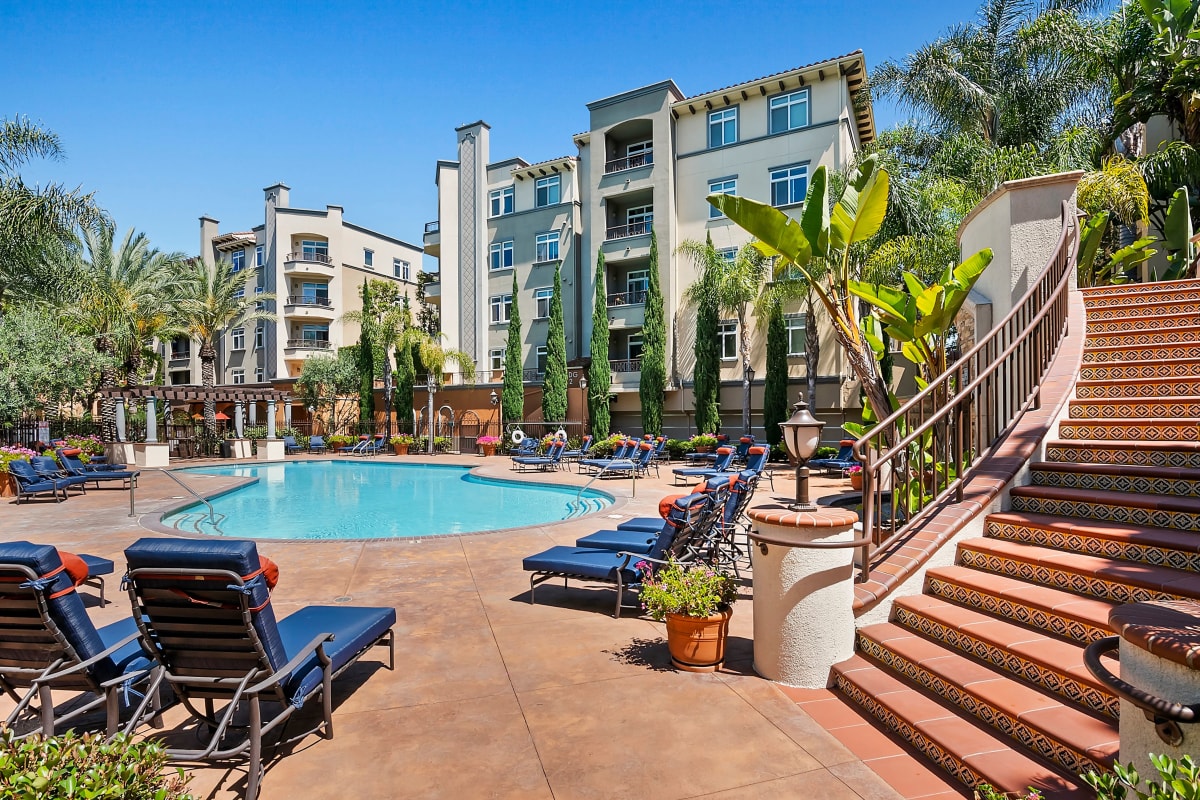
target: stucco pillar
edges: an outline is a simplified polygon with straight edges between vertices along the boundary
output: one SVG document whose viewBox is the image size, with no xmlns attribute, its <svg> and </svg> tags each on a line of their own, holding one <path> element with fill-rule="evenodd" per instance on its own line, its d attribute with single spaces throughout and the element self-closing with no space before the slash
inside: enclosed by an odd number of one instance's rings
<svg viewBox="0 0 1200 800">
<path fill-rule="evenodd" d="M 289 399 L 284 401 L 284 427 L 289 429 L 293 427 L 293 404 L 291 399 Z"/>
<path fill-rule="evenodd" d="M 822 689 L 829 684 L 831 666 L 853 656 L 855 631 L 853 611 L 854 549 L 849 547 L 809 548 L 801 545 L 816 543 L 827 545 L 854 541 L 857 513 L 842 508 L 822 508 L 809 512 L 798 512 L 776 504 L 753 509 L 749 514 L 757 529 L 750 534 L 753 541 L 751 550 L 754 578 L 754 669 L 763 677 L 791 686 Z"/>
<path fill-rule="evenodd" d="M 257 401 L 251 401 L 249 404 L 249 426 L 257 426 Z"/>
<path fill-rule="evenodd" d="M 235 403 L 235 432 L 238 439 L 244 438 L 245 405 L 243 401 L 239 401 Z"/>
<path fill-rule="evenodd" d="M 152 396 L 148 396 L 145 401 L 146 415 L 146 443 L 157 443 L 158 439 L 157 434 L 156 405 L 156 399 Z"/>
<path fill-rule="evenodd" d="M 276 400 L 268 400 L 267 405 L 267 439 L 272 440 L 276 439 Z"/>
<path fill-rule="evenodd" d="M 123 443 L 126 439 L 126 406 L 124 398 L 117 398 L 115 401 L 115 425 L 117 441 Z"/>
</svg>

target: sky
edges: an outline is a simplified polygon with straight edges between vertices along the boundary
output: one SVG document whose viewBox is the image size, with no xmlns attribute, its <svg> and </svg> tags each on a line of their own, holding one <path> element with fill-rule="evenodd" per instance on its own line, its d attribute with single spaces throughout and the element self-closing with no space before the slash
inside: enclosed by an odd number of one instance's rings
<svg viewBox="0 0 1200 800">
<path fill-rule="evenodd" d="M 538 3 L 534 2 L 261 2 L 253 3 L 0 0 L 0 117 L 28 116 L 61 136 L 66 160 L 29 164 L 20 171 L 28 182 L 54 181 L 92 191 L 122 231 L 135 226 L 163 251 L 199 252 L 199 215 L 216 217 L 225 231 L 249 229 L 263 221 L 263 187 L 282 181 L 290 186 L 292 207 L 323 209 L 327 204 L 344 206 L 345 219 L 420 246 L 425 222 L 436 219 L 435 161 L 455 158 L 455 127 L 481 118 L 490 124 L 492 160 L 519 156 L 533 162 L 577 152 L 570 136 L 587 128 L 587 102 L 670 78 L 689 96 L 862 48 L 869 68 L 904 55 L 976 13 L 975 0 L 775 2 Z M 880 130 L 905 117 L 902 110 L 877 103 L 876 118 Z"/>
</svg>

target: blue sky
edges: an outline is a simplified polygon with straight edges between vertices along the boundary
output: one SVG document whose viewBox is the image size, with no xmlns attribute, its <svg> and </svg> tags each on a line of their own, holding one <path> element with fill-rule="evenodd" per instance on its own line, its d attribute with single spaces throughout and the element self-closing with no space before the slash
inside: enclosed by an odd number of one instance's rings
<svg viewBox="0 0 1200 800">
<path fill-rule="evenodd" d="M 262 188 L 281 180 L 290 184 L 293 207 L 344 206 L 347 220 L 420 244 L 424 222 L 436 218 L 435 160 L 454 157 L 454 127 L 481 118 L 492 124 L 492 158 L 519 156 L 535 161 L 575 152 L 570 136 L 587 128 L 586 102 L 670 77 L 689 95 L 862 48 L 871 67 L 904 54 L 975 13 L 976 2 L 757 2 L 562 3 L 500 2 L 391 3 L 380 2 L 98 3 L 0 0 L 0 116 L 28 115 L 61 135 L 68 159 L 23 169 L 27 180 L 55 180 L 94 191 L 122 230 L 134 225 L 163 250 L 198 251 L 198 216 L 215 215 L 224 230 L 244 229 L 262 222 Z M 880 128 L 898 119 L 893 108 L 876 108 Z"/>
</svg>

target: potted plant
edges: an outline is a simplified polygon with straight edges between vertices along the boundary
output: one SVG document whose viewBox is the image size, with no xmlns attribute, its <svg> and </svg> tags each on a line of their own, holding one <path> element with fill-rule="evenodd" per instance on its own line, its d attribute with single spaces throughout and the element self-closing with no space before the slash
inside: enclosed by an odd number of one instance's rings
<svg viewBox="0 0 1200 800">
<path fill-rule="evenodd" d="M 16 460 L 28 460 L 38 453 L 18 445 L 6 447 L 0 447 L 0 497 L 14 497 L 18 493 L 15 480 L 8 471 L 8 464 Z"/>
<path fill-rule="evenodd" d="M 850 480 L 852 490 L 861 492 L 863 484 L 862 465 L 855 465 L 848 468 L 847 472 Z"/>
<path fill-rule="evenodd" d="M 406 434 L 398 434 L 391 437 L 389 441 L 393 448 L 396 455 L 400 456 L 407 455 L 414 442 L 414 436 Z"/>
<path fill-rule="evenodd" d="M 497 447 L 500 441 L 499 437 L 486 435 L 478 437 L 476 441 L 477 446 L 481 448 L 484 457 L 490 457 L 495 455 Z"/>
<path fill-rule="evenodd" d="M 737 599 L 737 584 L 733 576 L 704 564 L 684 565 L 672 560 L 656 569 L 644 560 L 635 566 L 643 576 L 640 595 L 643 607 L 653 619 L 666 622 L 668 648 L 674 667 L 694 672 L 710 672 L 722 667 L 732 603 Z"/>
<path fill-rule="evenodd" d="M 707 434 L 698 434 L 690 438 L 689 442 L 692 446 L 693 452 L 698 453 L 707 453 L 712 452 L 717 445 L 718 441 L 715 435 Z"/>
<path fill-rule="evenodd" d="M 344 434 L 337 434 L 326 437 L 327 452 L 337 453 L 338 448 L 349 446 L 357 443 L 359 439 L 355 436 Z"/>
</svg>

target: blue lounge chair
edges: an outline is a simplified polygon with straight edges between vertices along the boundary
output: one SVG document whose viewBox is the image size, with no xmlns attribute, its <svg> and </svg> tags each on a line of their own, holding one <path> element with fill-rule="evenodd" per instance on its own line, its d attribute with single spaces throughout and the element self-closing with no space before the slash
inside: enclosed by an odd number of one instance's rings
<svg viewBox="0 0 1200 800">
<path fill-rule="evenodd" d="M 86 493 L 85 483 L 90 479 L 86 476 L 68 474 L 53 458 L 46 456 L 34 456 L 30 458 L 29 463 L 36 475 L 47 480 L 59 480 L 65 483 L 67 489 L 73 486 L 78 487 L 80 494 Z"/>
<path fill-rule="evenodd" d="M 741 436 L 738 444 L 735 449 L 733 460 L 734 463 L 740 465 L 745 464 L 748 456 L 749 450 L 755 443 L 755 437 L 751 434 Z"/>
<path fill-rule="evenodd" d="M 746 462 L 743 468 L 759 474 L 764 468 L 768 460 L 767 448 L 762 446 L 751 446 L 748 451 Z M 709 469 L 702 477 L 706 478 L 737 471 L 734 465 L 736 458 L 736 453 L 735 458 L 730 460 L 726 470 Z"/>
<path fill-rule="evenodd" d="M 690 477 L 700 480 L 710 477 L 714 474 L 725 472 L 729 470 L 733 455 L 733 449 L 728 447 L 720 447 L 717 452 L 717 457 L 712 466 L 700 467 L 683 467 L 673 469 L 674 485 L 680 485 L 681 478 L 685 484 Z"/>
<path fill-rule="evenodd" d="M 103 460 L 103 457 L 91 456 L 85 464 L 80 456 L 81 450 L 59 447 L 55 449 L 56 457 L 60 463 L 65 463 L 63 459 L 67 457 L 72 458 L 77 465 L 79 470 L 86 472 L 123 471 L 127 468 L 125 464 L 110 464 Z"/>
<path fill-rule="evenodd" d="M 653 459 L 655 462 L 664 461 L 669 462 L 669 453 L 666 448 L 667 444 L 667 438 L 664 436 L 659 436 L 656 441 L 656 445 Z"/>
<path fill-rule="evenodd" d="M 45 478 L 38 475 L 28 461 L 20 460 L 15 460 L 8 463 L 9 472 L 15 481 L 17 492 L 16 503 L 20 504 L 24 498 L 30 498 L 40 495 L 51 494 L 57 503 L 66 498 L 67 483 L 61 478 Z"/>
<path fill-rule="evenodd" d="M 186 761 L 227 759 L 248 751 L 250 760 L 245 797 L 256 798 L 262 773 L 262 736 L 283 724 L 293 712 L 319 693 L 323 702 L 324 737 L 333 737 L 331 682 L 377 645 L 389 650 L 389 669 L 394 668 L 395 609 L 342 606 L 308 606 L 277 622 L 259 557 L 254 542 L 143 538 L 127 549 L 129 591 L 137 622 L 156 661 L 162 666 L 160 676 L 212 736 L 200 750 L 167 749 L 170 757 Z M 231 723 L 238 706 L 249 708 L 249 725 L 245 741 L 229 741 Z M 281 709 L 264 723 L 261 701 L 276 701 Z M 213 707 L 214 701 L 227 703 L 218 716 Z M 196 708 L 195 701 L 203 699 L 203 710 Z"/>
<path fill-rule="evenodd" d="M 529 436 L 525 436 L 510 452 L 510 458 L 536 456 L 538 447 L 540 440 L 534 437 Z"/>
<path fill-rule="evenodd" d="M 638 587 L 642 579 L 636 565 L 641 562 L 664 563 L 669 558 L 686 561 L 695 556 L 690 547 L 690 529 L 686 521 L 708 508 L 711 503 L 710 497 L 702 493 L 677 498 L 672 502 L 665 517 L 669 524 L 665 524 L 649 550 L 645 553 L 565 546 L 557 546 L 523 559 L 523 569 L 532 573 L 530 579 L 530 603 L 534 602 L 535 589 L 540 584 L 556 578 L 572 579 L 615 585 L 617 590 L 616 606 L 613 616 L 619 618 L 625 589 Z"/>
<path fill-rule="evenodd" d="M 600 530 L 577 539 L 576 546 L 644 553 L 649 551 L 658 535 L 662 532 L 664 521 L 661 517 L 647 517 L 636 520 L 639 524 L 633 527 L 623 527 L 634 521 L 627 521 L 614 530 Z M 696 486 L 697 492 L 710 496 L 712 502 L 703 515 L 690 521 L 696 542 L 693 547 L 708 543 L 714 528 L 722 519 L 730 494 L 731 476 L 724 476 Z M 673 496 L 663 499 L 660 505 L 674 501 Z"/>
<path fill-rule="evenodd" d="M 359 441 L 351 445 L 342 446 L 337 448 L 336 452 L 351 455 L 363 453 L 371 444 L 371 439 L 367 436 L 360 436 Z"/>
<path fill-rule="evenodd" d="M 717 441 L 716 449 L 712 452 L 706 453 L 689 453 L 685 454 L 685 460 L 696 467 L 696 462 L 706 461 L 714 461 L 717 457 L 717 451 L 728 444 L 728 436 L 725 434 L 717 434 L 715 437 Z"/>
<path fill-rule="evenodd" d="M 523 472 L 534 467 L 540 471 L 546 471 L 560 468 L 561 460 L 567 444 L 562 440 L 557 440 L 549 446 L 545 456 L 522 456 L 513 458 L 513 469 Z"/>
<path fill-rule="evenodd" d="M 5 721 L 5 728 L 21 727 L 21 736 L 37 732 L 53 735 L 57 727 L 103 706 L 109 735 L 117 732 L 122 691 L 149 678 L 154 667 L 139 645 L 140 634 L 132 617 L 97 629 L 90 618 L 54 546 L 16 541 L 0 544 L 0 582 L 5 586 L 0 601 L 0 639 L 6 643 L 0 663 L 0 684 L 17 702 Z M 80 704 L 63 705 L 54 695 L 61 691 L 90 694 L 92 698 Z M 154 699 L 147 691 L 134 717 L 138 719 Z M 57 717 L 56 704 L 66 711 Z"/>
<path fill-rule="evenodd" d="M 585 435 L 582 440 L 580 449 L 567 450 L 563 455 L 563 461 L 569 461 L 578 460 L 584 458 L 592 446 L 594 439 L 592 435 Z"/>
<path fill-rule="evenodd" d="M 59 450 L 58 460 L 64 470 L 69 476 L 82 479 L 84 483 L 94 483 L 98 489 L 101 482 L 120 481 L 123 489 L 135 486 L 139 471 L 98 470 L 88 471 L 85 466 L 77 457 L 66 455 L 63 451 Z"/>
<path fill-rule="evenodd" d="M 615 449 L 612 456 L 608 458 L 590 459 L 584 459 L 579 462 L 578 470 L 581 474 L 586 467 L 591 473 L 598 473 L 615 461 L 627 460 L 631 458 L 636 449 L 638 444 L 636 440 L 625 440 Z"/>
<path fill-rule="evenodd" d="M 826 471 L 841 471 L 861 463 L 854 457 L 853 450 L 854 440 L 844 439 L 839 442 L 839 451 L 836 457 L 823 459 L 814 459 L 807 462 L 807 466 L 811 469 L 818 469 Z"/>
<path fill-rule="evenodd" d="M 613 459 L 597 473 L 602 477 L 621 477 L 631 475 L 639 476 L 648 474 L 649 468 L 654 467 L 657 476 L 658 470 L 657 464 L 653 463 L 654 447 L 649 441 L 644 441 L 637 445 L 636 456 L 628 459 Z"/>
<path fill-rule="evenodd" d="M 368 456 L 373 456 L 383 452 L 386 447 L 385 437 L 381 434 L 376 434 L 374 437 L 366 441 L 364 446 L 354 454 Z"/>
<path fill-rule="evenodd" d="M 313 435 L 310 437 L 309 448 L 309 453 L 322 453 L 326 452 L 326 444 L 322 435 Z"/>
<path fill-rule="evenodd" d="M 287 435 L 283 437 L 283 441 L 285 449 L 285 454 L 294 454 L 300 452 L 301 448 L 294 436 Z"/>
</svg>

